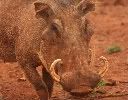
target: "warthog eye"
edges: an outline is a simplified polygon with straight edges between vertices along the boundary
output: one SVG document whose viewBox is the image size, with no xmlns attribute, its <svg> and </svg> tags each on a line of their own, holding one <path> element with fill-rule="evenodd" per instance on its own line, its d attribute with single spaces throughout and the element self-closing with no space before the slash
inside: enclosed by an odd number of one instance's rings
<svg viewBox="0 0 128 100">
<path fill-rule="evenodd" d="M 59 30 L 57 26 L 53 24 L 51 27 L 51 28 L 56 34 L 56 36 L 60 38 L 61 36 Z"/>
<path fill-rule="evenodd" d="M 56 33 L 56 37 L 61 38 L 61 30 L 57 24 L 52 24 L 51 26 L 51 30 L 55 32 Z"/>
<path fill-rule="evenodd" d="M 51 30 L 55 33 L 57 38 L 61 38 L 62 37 L 63 29 L 62 21 L 59 19 L 54 19 L 51 25 Z"/>
<path fill-rule="evenodd" d="M 85 37 L 89 42 L 90 40 L 90 39 L 94 32 L 93 31 L 92 26 L 88 20 L 87 19 L 83 19 L 82 28 L 83 31 L 82 32 L 85 36 Z"/>
</svg>

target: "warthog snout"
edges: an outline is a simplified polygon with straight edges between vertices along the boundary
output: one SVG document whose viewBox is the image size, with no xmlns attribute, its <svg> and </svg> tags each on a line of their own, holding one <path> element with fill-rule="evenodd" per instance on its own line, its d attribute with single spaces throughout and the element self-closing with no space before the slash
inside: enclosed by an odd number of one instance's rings
<svg viewBox="0 0 128 100">
<path fill-rule="evenodd" d="M 63 63 L 61 59 L 58 59 L 54 61 L 51 65 L 50 70 L 51 71 L 51 75 L 55 81 L 59 82 L 62 86 L 64 90 L 68 91 L 71 95 L 83 96 L 91 92 L 97 85 L 100 81 L 101 79 L 105 74 L 108 69 L 108 62 L 106 58 L 102 56 L 101 58 L 100 56 L 100 61 L 101 59 L 104 63 L 104 67 L 102 68 L 105 68 L 98 73 L 96 73 L 87 69 L 86 70 L 85 72 L 81 70 L 74 70 L 66 72 L 60 76 L 56 73 L 56 69 L 55 71 L 57 65 L 63 65 Z"/>
</svg>

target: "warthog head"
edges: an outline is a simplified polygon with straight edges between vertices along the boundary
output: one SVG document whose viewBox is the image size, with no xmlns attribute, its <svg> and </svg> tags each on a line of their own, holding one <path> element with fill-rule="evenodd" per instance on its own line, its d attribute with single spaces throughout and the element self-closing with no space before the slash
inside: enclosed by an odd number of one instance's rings
<svg viewBox="0 0 128 100">
<path fill-rule="evenodd" d="M 89 70 L 88 64 L 89 48 L 89 43 L 93 32 L 88 21 L 85 17 L 85 15 L 89 12 L 94 10 L 95 8 L 95 3 L 89 0 L 84 0 L 79 3 L 79 4 L 75 5 L 75 3 L 70 0 L 46 0 L 45 2 L 41 1 L 39 2 L 35 2 L 35 6 L 36 16 L 39 19 L 44 18 L 47 24 L 47 25 L 46 29 L 42 32 L 42 39 L 40 53 L 39 55 L 42 60 L 42 61 L 47 68 L 50 69 L 51 76 L 58 82 L 62 85 L 63 89 L 75 95 L 81 95 L 89 93 L 97 84 L 100 80 L 101 79 L 101 75 Z M 105 59 L 102 60 L 106 61 Z M 102 71 L 101 74 L 103 75 Z M 50 68 L 48 68 L 49 65 Z"/>
</svg>

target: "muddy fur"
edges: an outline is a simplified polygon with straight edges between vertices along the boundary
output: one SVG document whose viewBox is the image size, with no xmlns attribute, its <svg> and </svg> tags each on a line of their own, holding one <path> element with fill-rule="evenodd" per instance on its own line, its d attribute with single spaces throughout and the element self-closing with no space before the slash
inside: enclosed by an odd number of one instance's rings
<svg viewBox="0 0 128 100">
<path fill-rule="evenodd" d="M 84 1 L 78 5 L 70 6 L 75 3 L 71 2 L 65 2 L 54 0 L 2 0 L 0 6 L 0 54 L 1 58 L 5 61 L 13 60 L 14 62 L 16 57 L 16 59 L 26 75 L 27 79 L 32 83 L 40 99 L 41 100 L 47 100 L 51 95 L 53 84 L 53 80 L 51 77 L 49 69 L 52 62 L 56 59 L 62 59 L 64 65 L 56 66 L 57 73 L 62 78 L 60 83 L 65 90 L 69 92 L 75 89 L 76 93 L 82 83 L 84 88 L 92 88 L 96 86 L 100 79 L 99 75 L 94 73 L 88 69 L 88 61 L 89 43 L 93 34 L 89 21 L 85 18 L 85 14 L 89 12 L 94 10 L 95 4 L 88 0 Z M 39 65 L 43 65 L 43 80 L 39 75 L 36 69 Z M 65 89 L 65 88 L 70 86 L 70 88 Z M 68 77 L 70 80 L 67 81 Z M 79 83 L 76 82 L 79 81 Z"/>
</svg>

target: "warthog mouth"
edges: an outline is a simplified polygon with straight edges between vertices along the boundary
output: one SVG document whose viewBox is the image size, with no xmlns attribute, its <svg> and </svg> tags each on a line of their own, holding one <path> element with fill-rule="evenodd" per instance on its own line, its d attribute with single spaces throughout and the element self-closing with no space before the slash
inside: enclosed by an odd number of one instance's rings
<svg viewBox="0 0 128 100">
<path fill-rule="evenodd" d="M 87 93 L 81 92 L 83 93 L 74 92 L 69 93 L 73 96 L 82 97 L 88 96 L 89 93 L 91 93 L 91 91 Z"/>
<path fill-rule="evenodd" d="M 86 96 L 94 90 L 89 87 L 82 87 L 78 89 L 74 89 L 69 93 L 74 96 L 78 96 L 81 97 Z"/>
</svg>

